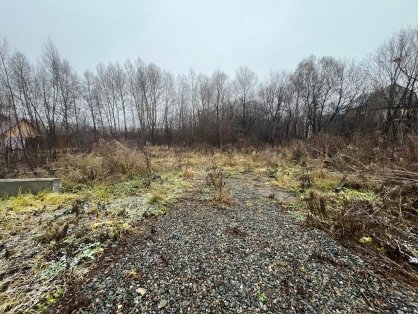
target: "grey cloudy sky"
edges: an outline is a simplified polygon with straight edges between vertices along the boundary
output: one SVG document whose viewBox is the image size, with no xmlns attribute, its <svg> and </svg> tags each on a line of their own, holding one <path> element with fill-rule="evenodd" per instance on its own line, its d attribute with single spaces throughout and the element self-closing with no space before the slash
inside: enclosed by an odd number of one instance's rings
<svg viewBox="0 0 418 314">
<path fill-rule="evenodd" d="M 80 74 L 87 68 L 92 69 L 100 62 L 123 62 L 128 58 L 135 59 L 139 56 L 146 62 L 152 62 L 174 73 L 186 73 L 191 66 L 195 71 L 209 74 L 219 68 L 232 76 L 240 65 L 246 65 L 263 78 L 272 69 L 292 70 L 302 58 L 312 54 L 333 56 L 339 58 L 350 58 L 361 59 L 370 53 L 390 35 L 403 27 L 418 25 L 418 0 L 267 0 L 239 1 L 191 0 L 185 1 L 151 0 L 147 1 L 83 0 L 62 1 L 58 0 L 0 0 L 0 33 L 6 35 L 11 47 L 20 51 L 34 61 L 39 57 L 43 43 L 50 37 L 63 57 L 67 59 Z"/>
</svg>

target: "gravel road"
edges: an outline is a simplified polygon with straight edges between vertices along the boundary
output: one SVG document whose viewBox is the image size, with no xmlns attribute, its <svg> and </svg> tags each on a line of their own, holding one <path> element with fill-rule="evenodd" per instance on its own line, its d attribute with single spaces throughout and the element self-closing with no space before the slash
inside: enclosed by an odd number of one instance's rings
<svg viewBox="0 0 418 314">
<path fill-rule="evenodd" d="M 368 313 L 372 312 L 405 313 L 418 313 L 418 298 L 417 289 L 400 287 L 392 281 L 384 280 L 373 274 L 369 264 L 340 245 L 322 231 L 306 228 L 268 197 L 271 193 L 262 182 L 250 176 L 237 179 L 230 179 L 227 186 L 233 195 L 234 204 L 227 209 L 218 209 L 205 199 L 202 191 L 197 191 L 184 197 L 166 215 L 147 219 L 140 223 L 137 233 L 131 236 L 117 248 L 104 254 L 97 266 L 80 286 L 74 287 L 49 312 L 54 313 L 258 313 Z M 282 198 L 287 195 L 276 193 Z"/>
</svg>

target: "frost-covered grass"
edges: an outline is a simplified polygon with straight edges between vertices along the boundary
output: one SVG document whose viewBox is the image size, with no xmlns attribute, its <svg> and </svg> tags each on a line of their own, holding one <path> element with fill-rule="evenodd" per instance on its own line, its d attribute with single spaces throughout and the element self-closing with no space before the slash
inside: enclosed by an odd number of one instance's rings
<svg viewBox="0 0 418 314">
<path fill-rule="evenodd" d="M 63 177 L 64 193 L 43 192 L 37 195 L 25 194 L 0 200 L 0 242 L 5 252 L 0 259 L 0 313 L 6 312 L 10 313 L 29 312 L 37 313 L 45 310 L 61 296 L 65 289 L 64 280 L 65 274 L 71 273 L 72 278 L 82 277 L 105 248 L 116 243 L 118 239 L 128 233 L 145 215 L 156 215 L 165 213 L 180 194 L 193 185 L 193 176 L 178 169 L 171 168 L 166 164 L 159 165 L 156 158 L 154 168 L 147 172 L 125 174 L 121 179 L 115 180 L 116 174 L 112 172 L 112 181 L 102 177 L 81 183 L 78 176 L 74 179 L 67 177 Z"/>
<path fill-rule="evenodd" d="M 66 155 L 55 164 L 56 173 L 63 181 L 64 193 L 43 193 L 36 195 L 23 194 L 18 196 L 0 200 L 0 244 L 5 252 L 0 258 L 0 312 L 39 312 L 46 309 L 61 296 L 65 289 L 64 275 L 70 272 L 75 278 L 84 276 L 96 259 L 109 246 L 115 245 L 118 239 L 136 228 L 140 220 L 151 215 L 164 214 L 183 192 L 193 187 L 196 182 L 203 183 L 210 173 L 221 173 L 221 178 L 241 178 L 248 172 L 267 182 L 269 186 L 292 192 L 295 197 L 283 204 L 297 220 L 326 229 L 333 233 L 344 236 L 351 235 L 354 241 L 366 237 L 372 240 L 379 252 L 389 251 L 388 243 L 376 240 L 380 233 L 369 226 L 380 226 L 371 217 L 399 228 L 409 223 L 406 214 L 398 216 L 398 194 L 407 190 L 381 190 L 381 179 L 374 165 L 370 171 L 354 171 L 360 166 L 337 167 L 326 165 L 324 157 L 303 155 L 303 147 L 295 147 L 220 151 L 216 150 L 188 150 L 181 148 L 153 147 L 144 152 L 132 151 L 124 145 L 103 143 L 89 155 Z M 200 186 L 200 199 L 216 204 L 216 186 Z M 221 188 L 218 203 L 230 204 L 234 201 L 226 186 Z M 411 194 L 403 196 L 401 205 L 410 208 L 417 200 Z M 122 149 L 118 154 L 113 154 L 114 147 Z M 390 233 L 394 230 L 386 228 Z"/>
</svg>

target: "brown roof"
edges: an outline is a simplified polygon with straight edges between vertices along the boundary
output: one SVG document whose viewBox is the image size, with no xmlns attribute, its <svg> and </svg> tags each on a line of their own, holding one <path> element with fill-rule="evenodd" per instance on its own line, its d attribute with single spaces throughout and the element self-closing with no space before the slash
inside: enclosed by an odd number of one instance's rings
<svg viewBox="0 0 418 314">
<path fill-rule="evenodd" d="M 0 135 L 2 135 L 18 124 L 20 122 L 26 121 L 28 123 L 32 125 L 33 125 L 31 122 L 26 119 L 17 119 L 13 118 L 13 117 L 9 119 L 6 115 L 0 114 Z"/>
</svg>

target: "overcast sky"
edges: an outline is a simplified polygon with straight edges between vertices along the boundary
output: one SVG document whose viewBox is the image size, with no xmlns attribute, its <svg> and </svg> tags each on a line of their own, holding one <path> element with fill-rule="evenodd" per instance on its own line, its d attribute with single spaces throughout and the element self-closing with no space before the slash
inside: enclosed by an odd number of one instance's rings
<svg viewBox="0 0 418 314">
<path fill-rule="evenodd" d="M 174 73 L 186 73 L 190 69 L 208 74 L 219 68 L 232 76 L 240 65 L 247 65 L 263 79 L 272 69 L 292 70 L 301 59 L 310 55 L 329 55 L 339 58 L 354 58 L 360 60 L 369 54 L 391 34 L 403 27 L 418 25 L 418 0 L 266 0 L 240 1 L 226 0 L 222 1 L 208 0 L 169 1 L 157 0 L 142 1 L 90 0 L 72 0 L 68 1 L 50 0 L 0 0 L 0 32 L 7 36 L 11 49 L 17 49 L 34 61 L 39 57 L 44 42 L 49 38 L 54 42 L 60 53 L 81 75 L 87 68 L 92 69 L 100 62 L 124 62 L 127 58 L 134 59 L 140 57 L 146 62 L 152 62 Z"/>
</svg>

